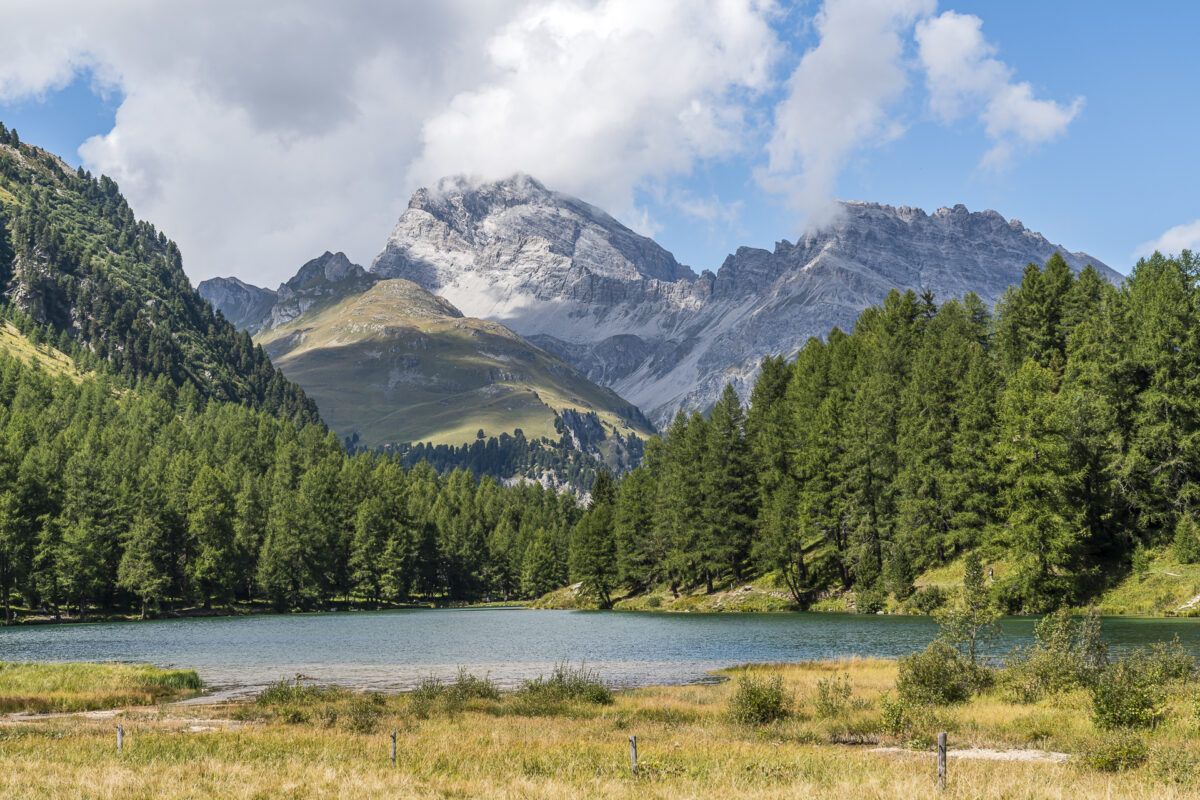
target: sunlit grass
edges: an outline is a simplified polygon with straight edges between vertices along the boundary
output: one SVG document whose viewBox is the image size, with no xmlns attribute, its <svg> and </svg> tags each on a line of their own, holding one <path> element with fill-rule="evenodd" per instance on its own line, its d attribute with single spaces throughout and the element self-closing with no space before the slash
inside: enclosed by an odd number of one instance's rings
<svg viewBox="0 0 1200 800">
<path fill-rule="evenodd" d="M 938 730 L 949 731 L 951 747 L 1034 747 L 1076 754 L 1101 737 L 1091 726 L 1082 694 L 1019 707 L 988 694 L 960 706 L 933 711 L 920 730 L 899 738 L 882 733 L 878 698 L 895 684 L 896 663 L 878 660 L 749 667 L 726 671 L 728 675 L 780 676 L 794 701 L 790 715 L 765 727 L 736 724 L 727 713 L 737 680 L 717 685 L 662 687 L 618 693 L 611 705 L 568 700 L 536 711 L 521 709 L 518 693 L 464 692 L 461 701 L 430 705 L 418 716 L 412 695 L 369 696 L 338 690 L 279 685 L 262 702 L 248 701 L 229 707 L 129 711 L 124 718 L 125 750 L 117 753 L 111 721 L 63 718 L 0 727 L 0 796 L 108 798 L 290 797 L 369 798 L 753 798 L 989 798 L 1184 798 L 1200 793 L 1193 717 L 1186 697 L 1177 698 L 1164 724 L 1144 734 L 1150 755 L 1145 766 L 1119 773 L 1096 772 L 1077 759 L 1065 763 L 952 759 L 946 792 L 936 793 L 933 754 L 928 751 L 876 752 L 876 746 L 907 746 Z M 818 681 L 848 675 L 853 700 L 833 717 L 822 717 L 817 705 Z M 629 766 L 629 736 L 638 738 L 639 772 L 634 777 Z M 276 710 L 289 706 L 306 709 L 307 719 L 289 721 Z M 371 725 L 364 728 L 351 709 L 370 706 Z M 397 731 L 397 765 L 390 766 L 390 732 Z"/>
<path fill-rule="evenodd" d="M 164 670 L 152 666 L 109 663 L 28 663 L 0 662 L 0 712 L 58 712 L 93 710 L 135 705 L 147 705 L 188 696 L 196 693 L 201 687 L 200 679 L 193 670 Z"/>
</svg>

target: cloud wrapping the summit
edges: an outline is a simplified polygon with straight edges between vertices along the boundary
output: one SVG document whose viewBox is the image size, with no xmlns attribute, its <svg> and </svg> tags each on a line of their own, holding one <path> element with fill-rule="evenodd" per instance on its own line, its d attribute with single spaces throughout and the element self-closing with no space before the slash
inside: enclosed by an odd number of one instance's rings
<svg viewBox="0 0 1200 800">
<path fill-rule="evenodd" d="M 772 4 L 755 0 L 659 0 L 604 0 L 593 5 L 562 1 L 535 6 L 507 25 L 488 42 L 487 53 L 496 78 L 455 96 L 422 127 L 422 153 L 409 173 L 414 183 L 425 185 L 446 174 L 461 173 L 493 181 L 524 170 L 554 188 L 576 194 L 618 213 L 633 212 L 633 189 L 647 181 L 687 172 L 697 160 L 730 154 L 742 148 L 746 133 L 745 108 L 737 92 L 758 92 L 768 87 L 778 42 L 767 20 Z"/>
<path fill-rule="evenodd" d="M 79 151 L 86 168 L 115 177 L 136 211 L 180 243 L 192 279 L 232 274 L 269 286 L 289 277 L 298 265 L 326 249 L 345 250 L 355 262 L 370 263 L 414 189 L 454 172 L 492 180 L 523 170 L 554 188 L 596 203 L 647 233 L 656 228 L 652 212 L 635 199 L 660 198 L 659 207 L 707 222 L 733 224 L 740 205 L 707 190 L 692 194 L 680 184 L 698 169 L 739 158 L 762 186 L 784 195 L 811 226 L 827 222 L 840 172 L 858 155 L 904 134 L 910 122 L 898 108 L 924 69 L 932 110 L 948 122 L 976 113 L 992 144 L 991 161 L 1060 135 L 1080 109 L 1036 98 L 1028 83 L 1017 83 L 982 36 L 979 18 L 947 12 L 935 18 L 936 0 L 826 0 L 815 17 L 816 43 L 796 63 L 780 31 L 797 21 L 798 10 L 772 0 L 424 0 L 262 3 L 227 0 L 188 4 L 143 0 L 7 0 L 0 38 L 0 102 L 40 97 L 82 77 L 121 98 L 113 129 L 84 143 Z"/>
</svg>

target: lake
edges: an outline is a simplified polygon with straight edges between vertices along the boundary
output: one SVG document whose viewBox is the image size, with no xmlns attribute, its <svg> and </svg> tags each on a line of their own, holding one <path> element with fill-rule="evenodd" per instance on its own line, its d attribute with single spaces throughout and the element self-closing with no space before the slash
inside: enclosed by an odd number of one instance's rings
<svg viewBox="0 0 1200 800">
<path fill-rule="evenodd" d="M 744 614 L 703 614 L 560 611 L 487 608 L 305 614 L 0 628 L 0 661 L 129 661 L 195 669 L 218 696 L 251 692 L 271 682 L 301 674 L 321 682 L 382 691 L 404 690 L 426 676 L 454 677 L 459 665 L 508 687 L 547 671 L 558 661 L 584 662 L 612 684 L 626 687 L 711 681 L 710 670 L 751 662 L 789 662 L 854 656 L 898 657 L 924 647 L 936 634 L 936 623 L 928 617 L 800 613 Z M 1140 646 L 1179 635 L 1184 645 L 1200 656 L 1200 620 L 1125 618 L 1104 618 L 1104 636 L 1116 649 Z M 1006 618 L 1002 623 L 1005 633 L 992 652 L 1002 652 L 1031 639 L 1034 618 Z"/>
</svg>

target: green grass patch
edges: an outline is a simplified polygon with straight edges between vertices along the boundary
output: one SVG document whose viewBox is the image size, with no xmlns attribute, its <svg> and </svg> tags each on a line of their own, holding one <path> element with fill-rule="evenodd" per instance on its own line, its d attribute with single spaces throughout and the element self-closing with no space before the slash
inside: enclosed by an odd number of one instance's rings
<svg viewBox="0 0 1200 800">
<path fill-rule="evenodd" d="M 202 682 L 195 671 L 162 669 L 148 665 L 108 663 L 34 663 L 0 662 L 0 712 L 71 712 L 160 703 L 194 695 L 202 689 Z"/>
</svg>

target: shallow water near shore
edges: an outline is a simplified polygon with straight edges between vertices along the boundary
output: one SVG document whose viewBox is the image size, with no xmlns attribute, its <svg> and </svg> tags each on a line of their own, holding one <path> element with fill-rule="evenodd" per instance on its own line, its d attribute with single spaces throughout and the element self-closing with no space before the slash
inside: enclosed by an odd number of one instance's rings
<svg viewBox="0 0 1200 800">
<path fill-rule="evenodd" d="M 452 679 L 461 666 L 506 688 L 548 671 L 558 662 L 584 663 L 616 687 L 711 682 L 711 670 L 747 663 L 791 662 L 852 657 L 898 657 L 922 648 L 936 635 L 936 623 L 929 617 L 796 613 L 746 614 L 701 614 L 563 611 L 483 608 L 352 612 L 0 628 L 0 661 L 127 661 L 196 669 L 213 695 L 234 696 L 251 693 L 272 682 L 302 675 L 319 682 L 376 691 L 404 691 L 429 675 Z M 1104 637 L 1116 650 L 1179 637 L 1185 647 L 1200 656 L 1200 619 L 1104 618 Z M 1004 634 L 989 650 L 998 655 L 1030 640 L 1036 619 L 1015 617 L 1002 620 Z"/>
</svg>

